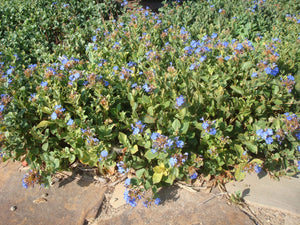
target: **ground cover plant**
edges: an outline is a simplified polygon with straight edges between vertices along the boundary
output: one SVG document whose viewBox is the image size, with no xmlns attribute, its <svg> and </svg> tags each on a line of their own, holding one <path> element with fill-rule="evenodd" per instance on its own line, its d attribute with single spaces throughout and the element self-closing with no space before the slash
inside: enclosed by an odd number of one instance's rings
<svg viewBox="0 0 300 225">
<path fill-rule="evenodd" d="M 74 56 L 73 45 L 66 48 L 63 54 L 52 53 L 50 62 L 27 64 L 12 52 L 12 47 L 1 46 L 1 153 L 3 159 L 26 160 L 32 169 L 24 178 L 23 182 L 25 187 L 38 183 L 48 185 L 53 174 L 68 167 L 77 160 L 89 166 L 97 167 L 102 174 L 127 173 L 125 200 L 134 207 L 147 189 L 153 191 L 153 198 L 143 200 L 146 207 L 153 202 L 158 203 L 157 189 L 178 180 L 191 182 L 201 174 L 240 180 L 244 178 L 246 172 L 259 172 L 263 169 L 274 177 L 297 174 L 300 168 L 299 87 L 300 74 L 299 69 L 300 18 L 298 5 L 291 1 L 229 1 L 210 1 L 192 1 L 167 3 L 157 15 L 146 9 L 128 10 L 115 19 L 91 21 L 93 27 L 89 43 L 85 45 L 85 52 Z"/>
</svg>

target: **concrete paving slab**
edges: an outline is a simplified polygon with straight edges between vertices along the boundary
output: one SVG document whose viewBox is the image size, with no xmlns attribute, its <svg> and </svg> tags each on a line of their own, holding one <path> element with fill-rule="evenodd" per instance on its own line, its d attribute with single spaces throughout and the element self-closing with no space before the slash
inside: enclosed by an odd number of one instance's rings
<svg viewBox="0 0 300 225">
<path fill-rule="evenodd" d="M 227 190 L 230 194 L 235 194 L 237 190 L 242 192 L 242 196 L 246 202 L 246 203 L 259 206 L 282 211 L 288 213 L 294 214 L 300 217 L 300 180 L 299 175 L 289 178 L 283 177 L 278 181 L 269 177 L 264 171 L 259 174 L 247 174 L 244 180 L 239 182 L 233 181 L 229 183 L 225 186 Z"/>
<path fill-rule="evenodd" d="M 225 197 L 225 193 L 217 195 L 198 192 L 194 193 L 176 186 L 173 186 L 162 189 L 159 194 L 162 201 L 160 205 L 152 205 L 146 209 L 143 205 L 141 200 L 135 208 L 134 208 L 129 205 L 124 205 L 116 209 L 112 205 L 108 205 L 115 202 L 113 202 L 108 198 L 101 209 L 100 215 L 92 225 L 134 225 L 153 224 L 176 225 L 180 224 L 184 225 L 189 224 L 195 224 L 234 225 L 251 225 L 255 224 L 252 220 L 235 205 L 229 203 Z M 112 198 L 123 199 L 123 192 L 118 197 L 115 191 L 111 195 Z"/>
<path fill-rule="evenodd" d="M 85 224 L 87 220 L 96 216 L 100 207 L 101 206 L 106 189 L 98 183 L 93 182 L 92 179 L 81 177 L 70 176 L 55 184 L 49 189 L 37 187 L 25 189 L 22 185 L 22 179 L 27 170 L 18 170 L 22 164 L 10 162 L 0 163 L 0 224 L 11 225 L 39 225 L 37 224 L 45 225 L 50 224 L 61 225 L 76 224 L 80 225 Z M 16 211 L 11 211 L 12 206 L 16 207 Z"/>
</svg>

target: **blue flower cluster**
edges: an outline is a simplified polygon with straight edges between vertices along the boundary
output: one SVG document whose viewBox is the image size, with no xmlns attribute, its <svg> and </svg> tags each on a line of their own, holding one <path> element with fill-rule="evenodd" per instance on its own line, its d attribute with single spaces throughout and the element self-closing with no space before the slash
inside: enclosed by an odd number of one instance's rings
<svg viewBox="0 0 300 225">
<path fill-rule="evenodd" d="M 177 108 L 177 109 L 182 106 L 184 105 L 185 101 L 184 97 L 181 95 L 180 96 L 176 98 L 176 103 L 175 108 Z"/>
<path fill-rule="evenodd" d="M 63 106 L 59 105 L 56 105 L 54 108 L 55 111 L 51 114 L 51 118 L 52 120 L 56 120 L 57 118 L 62 116 L 62 114 L 65 110 L 66 109 L 61 107 Z"/>
<path fill-rule="evenodd" d="M 135 127 L 132 123 L 131 125 L 131 129 L 132 127 L 133 133 L 131 134 L 136 135 L 143 132 L 143 130 L 145 126 L 141 121 L 137 121 L 135 124 Z"/>
<path fill-rule="evenodd" d="M 273 137 L 272 139 L 273 131 L 272 129 L 266 129 L 265 131 L 262 129 L 260 129 L 256 131 L 256 134 L 263 139 L 264 139 L 267 144 L 272 144 L 273 142 Z"/>
<path fill-rule="evenodd" d="M 201 124 L 202 128 L 206 131 L 205 132 L 210 134 L 211 135 L 215 135 L 217 133 L 217 129 L 213 127 L 213 125 L 215 122 L 216 121 L 210 122 L 208 120 L 204 120 L 203 116 L 200 120 L 201 121 L 203 121 L 202 126 Z"/>
<path fill-rule="evenodd" d="M 172 139 L 166 136 L 156 132 L 153 132 L 151 136 L 151 140 L 153 140 L 153 143 L 151 151 L 154 154 L 159 151 L 162 151 L 167 152 L 168 149 L 172 149 L 176 147 L 179 148 L 183 148 L 184 144 L 185 143 L 181 140 L 179 140 L 179 137 L 174 137 L 176 138 Z"/>
</svg>

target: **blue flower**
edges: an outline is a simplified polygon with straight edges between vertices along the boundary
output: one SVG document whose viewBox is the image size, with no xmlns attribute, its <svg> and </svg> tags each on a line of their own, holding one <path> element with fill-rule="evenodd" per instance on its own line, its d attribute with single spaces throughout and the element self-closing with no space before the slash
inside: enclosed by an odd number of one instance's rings
<svg viewBox="0 0 300 225">
<path fill-rule="evenodd" d="M 156 140 L 160 135 L 160 133 L 154 132 L 153 134 L 152 132 L 151 139 L 152 140 Z"/>
<path fill-rule="evenodd" d="M 279 73 L 279 69 L 276 65 L 276 67 L 273 67 L 275 68 L 271 70 L 271 75 L 275 76 Z"/>
<path fill-rule="evenodd" d="M 26 181 L 25 180 L 26 176 L 27 177 L 26 174 L 22 180 L 22 186 L 27 189 L 28 187 L 28 185 Z"/>
<path fill-rule="evenodd" d="M 129 178 L 128 177 L 125 181 L 125 186 L 129 186 L 131 182 L 131 179 Z"/>
<path fill-rule="evenodd" d="M 216 134 L 217 130 L 215 128 L 211 128 L 213 129 L 210 129 L 209 134 L 214 135 Z"/>
<path fill-rule="evenodd" d="M 180 96 L 176 98 L 176 106 L 174 107 L 178 108 L 184 104 L 185 102 L 185 100 L 183 96 L 181 94 Z"/>
<path fill-rule="evenodd" d="M 202 125 L 203 129 L 207 129 L 209 126 L 208 122 L 206 121 L 204 121 Z"/>
<path fill-rule="evenodd" d="M 108 152 L 109 151 L 105 150 L 101 152 L 101 157 L 106 158 L 108 156 Z"/>
<path fill-rule="evenodd" d="M 295 134 L 296 137 L 299 141 L 300 139 L 300 132 L 299 132 Z"/>
<path fill-rule="evenodd" d="M 177 159 L 173 157 L 172 156 L 169 160 L 169 162 L 172 168 L 173 167 L 177 164 Z"/>
<path fill-rule="evenodd" d="M 133 135 L 135 135 L 141 132 L 143 132 L 143 130 L 145 126 L 141 121 L 137 121 L 135 125 L 135 128 L 131 123 L 131 126 L 133 130 Z"/>
<path fill-rule="evenodd" d="M 146 83 L 141 87 L 146 91 L 144 92 L 148 92 L 147 93 L 151 91 L 151 87 Z"/>
<path fill-rule="evenodd" d="M 93 42 L 96 42 L 97 38 L 97 36 L 93 36 L 92 39 Z"/>
<path fill-rule="evenodd" d="M 73 125 L 73 121 L 74 123 L 73 119 L 70 118 L 67 123 L 68 127 L 69 126 Z"/>
<path fill-rule="evenodd" d="M 57 119 L 57 115 L 56 112 L 53 112 L 51 115 L 51 119 L 53 120 Z"/>
<path fill-rule="evenodd" d="M 240 43 L 238 43 L 236 48 L 234 49 L 241 50 L 243 49 L 243 45 Z"/>
<path fill-rule="evenodd" d="M 196 179 L 198 175 L 197 174 L 195 171 L 190 177 L 192 179 Z"/>
<path fill-rule="evenodd" d="M 202 62 L 206 59 L 206 56 L 201 56 L 200 59 L 201 63 Z"/>
<path fill-rule="evenodd" d="M 190 64 L 189 70 L 194 70 L 196 67 L 195 63 L 194 65 L 193 63 L 191 66 Z"/>
<path fill-rule="evenodd" d="M 265 141 L 266 141 L 267 144 L 272 144 L 273 140 L 273 138 L 271 137 L 267 137 Z"/>
<path fill-rule="evenodd" d="M 155 202 L 156 205 L 159 205 L 161 201 L 161 199 L 160 198 L 156 198 L 154 202 Z"/>
<path fill-rule="evenodd" d="M 254 169 L 255 169 L 256 174 L 257 173 L 260 173 L 262 169 L 261 167 L 256 164 Z"/>
<path fill-rule="evenodd" d="M 287 76 L 287 77 L 289 80 L 294 81 L 295 80 L 294 76 L 290 75 Z"/>
<path fill-rule="evenodd" d="M 185 143 L 181 140 L 180 140 L 176 142 L 176 146 L 179 148 L 183 148 L 184 144 Z"/>
<path fill-rule="evenodd" d="M 226 60 L 227 62 L 230 58 L 230 56 L 227 56 L 223 58 Z"/>
<path fill-rule="evenodd" d="M 270 67 L 267 67 L 263 70 L 267 73 L 265 74 L 271 74 L 272 70 Z"/>
<path fill-rule="evenodd" d="M 259 75 L 255 72 L 253 72 L 251 76 L 252 77 L 257 77 Z"/>
<path fill-rule="evenodd" d="M 211 37 L 212 39 L 217 38 L 218 34 L 217 33 L 213 33 Z"/>
<path fill-rule="evenodd" d="M 118 66 L 114 66 L 113 69 L 114 70 L 116 71 L 120 68 Z"/>
<path fill-rule="evenodd" d="M 45 81 L 46 82 L 42 81 L 41 84 L 42 87 L 45 87 L 49 84 L 47 83 L 49 82 Z"/>
</svg>

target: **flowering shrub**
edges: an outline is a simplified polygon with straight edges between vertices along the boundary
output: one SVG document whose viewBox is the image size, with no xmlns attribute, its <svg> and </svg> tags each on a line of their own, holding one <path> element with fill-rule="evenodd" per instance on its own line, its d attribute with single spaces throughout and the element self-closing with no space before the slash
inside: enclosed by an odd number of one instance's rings
<svg viewBox="0 0 300 225">
<path fill-rule="evenodd" d="M 108 0 L 97 0 L 99 1 L 83 0 L 79 1 L 73 0 L 59 1 L 51 0 L 45 0 L 41 1 L 37 0 L 13 0 L 11 1 L 0 1 L 0 20 L 1 24 L 0 29 L 0 44 L 5 48 L 7 53 L 15 54 L 24 62 L 33 64 L 39 62 L 49 62 L 55 57 L 50 54 L 55 53 L 55 56 L 63 54 L 66 51 L 74 55 L 84 55 L 86 43 L 91 40 L 91 28 L 102 19 L 108 19 L 110 14 L 114 17 L 121 9 L 119 5 L 116 1 Z"/>
<path fill-rule="evenodd" d="M 243 179 L 246 171 L 260 172 L 263 168 L 273 177 L 299 172 L 299 142 L 300 138 L 299 117 L 299 26 L 296 14 L 291 19 L 283 13 L 297 13 L 291 0 L 288 4 L 278 3 L 275 8 L 272 1 L 231 1 L 225 4 L 217 1 L 208 1 L 174 3 L 161 9 L 160 15 L 141 9 L 124 13 L 116 20 L 99 21 L 98 26 L 94 28 L 91 41 L 86 46 L 87 60 L 71 57 L 72 51 L 67 52 L 52 63 L 23 65 L 17 58 L 12 56 L 3 48 L 0 56 L 1 66 L 1 152 L 4 159 L 25 159 L 46 185 L 50 182 L 52 174 L 59 170 L 65 169 L 77 159 L 86 165 L 98 167 L 101 174 L 128 173 L 132 179 L 126 181 L 127 188 L 124 196 L 126 202 L 134 206 L 146 190 L 152 189 L 154 196 L 144 201 L 145 206 L 160 201 L 156 194 L 159 187 L 173 183 L 177 178 L 189 182 L 201 174 L 217 176 L 233 174 L 237 180 Z"/>
</svg>

